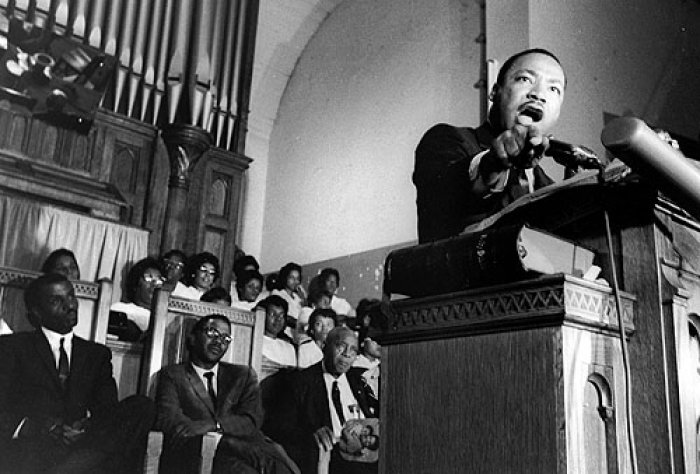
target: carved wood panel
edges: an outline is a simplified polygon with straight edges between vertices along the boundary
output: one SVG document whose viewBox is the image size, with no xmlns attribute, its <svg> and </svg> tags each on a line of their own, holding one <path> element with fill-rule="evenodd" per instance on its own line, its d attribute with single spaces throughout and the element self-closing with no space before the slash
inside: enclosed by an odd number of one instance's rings
<svg viewBox="0 0 700 474">
<path fill-rule="evenodd" d="M 195 169 L 190 189 L 188 212 L 189 220 L 192 224 L 185 239 L 185 250 L 191 253 L 205 251 L 211 252 L 219 258 L 221 265 L 221 283 L 225 288 L 229 284 L 235 247 L 240 232 L 239 227 L 240 213 L 244 188 L 244 173 L 251 160 L 243 156 L 214 147 L 207 152 Z"/>
</svg>

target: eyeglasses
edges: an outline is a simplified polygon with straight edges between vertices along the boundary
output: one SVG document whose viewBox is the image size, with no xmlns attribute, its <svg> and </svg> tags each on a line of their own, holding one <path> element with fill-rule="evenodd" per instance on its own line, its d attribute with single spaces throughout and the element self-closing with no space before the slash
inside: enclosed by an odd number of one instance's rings
<svg viewBox="0 0 700 474">
<path fill-rule="evenodd" d="M 216 329 L 212 327 L 208 327 L 203 330 L 207 336 L 212 339 L 217 339 L 225 344 L 229 344 L 232 340 L 231 336 L 227 334 L 223 334 Z"/>
<path fill-rule="evenodd" d="M 207 273 L 212 276 L 216 276 L 216 270 L 212 269 L 211 270 L 208 268 L 204 266 L 200 267 L 199 267 L 198 271 L 203 273 Z"/>
<path fill-rule="evenodd" d="M 286 312 L 282 311 L 276 311 L 272 310 L 267 313 L 267 316 L 272 318 L 275 319 L 281 319 L 286 318 L 287 314 Z"/>
<path fill-rule="evenodd" d="M 153 284 L 157 286 L 159 286 L 163 284 L 163 278 L 159 276 L 149 275 L 151 274 L 142 275 L 145 282 L 149 284 Z"/>
<path fill-rule="evenodd" d="M 166 260 L 164 263 L 165 268 L 170 269 L 177 269 L 182 268 L 186 265 L 182 262 L 178 262 Z"/>
</svg>

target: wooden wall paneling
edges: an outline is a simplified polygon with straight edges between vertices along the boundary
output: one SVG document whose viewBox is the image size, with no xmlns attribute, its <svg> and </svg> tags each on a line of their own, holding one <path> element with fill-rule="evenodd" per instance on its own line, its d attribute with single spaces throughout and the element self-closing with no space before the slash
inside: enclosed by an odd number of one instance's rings
<svg viewBox="0 0 700 474">
<path fill-rule="evenodd" d="M 435 297 L 391 302 L 396 312 L 390 320 L 390 331 L 382 338 L 382 450 L 380 454 L 380 472 L 443 473 L 483 472 L 554 473 L 568 474 L 598 471 L 599 466 L 607 466 L 609 472 L 629 472 L 629 460 L 623 435 L 625 423 L 623 378 L 620 349 L 616 336 L 616 314 L 610 288 L 562 275 Z M 633 297 L 623 294 L 623 315 L 628 336 L 634 331 Z M 595 406 L 587 415 L 586 403 L 593 398 Z M 594 381 L 595 397 L 585 397 Z"/>
<path fill-rule="evenodd" d="M 146 220 L 144 216 L 148 195 L 148 187 L 150 182 L 154 150 L 157 137 L 157 131 L 153 126 L 106 111 L 100 111 L 96 123 L 101 133 L 101 139 L 99 145 L 95 148 L 101 153 L 100 178 L 115 185 L 130 206 L 129 216 L 125 216 L 124 222 L 137 226 L 144 226 Z"/>
<path fill-rule="evenodd" d="M 630 360 L 632 376 L 632 399 L 636 449 L 638 458 L 639 472 L 673 472 L 673 456 L 670 444 L 671 435 L 668 416 L 666 385 L 667 379 L 664 332 L 659 283 L 660 279 L 653 225 L 619 230 L 622 245 L 623 265 L 619 270 L 624 276 L 625 289 L 637 295 L 637 310 L 639 316 L 636 321 L 637 332 L 629 345 Z"/>
<path fill-rule="evenodd" d="M 96 131 L 93 127 L 87 134 L 77 133 L 72 133 L 68 134 L 63 141 L 63 152 L 69 157 L 68 168 L 82 170 L 94 176 L 93 156 L 91 152 L 92 145 L 96 136 Z"/>
<path fill-rule="evenodd" d="M 151 172 L 145 207 L 145 213 L 144 226 L 150 231 L 148 252 L 149 250 L 149 255 L 158 255 L 160 251 L 161 241 L 162 236 L 169 190 L 168 187 L 168 182 L 170 174 L 170 165 L 166 148 L 161 139 L 157 138 L 154 143 L 153 153 L 151 161 Z"/>
<path fill-rule="evenodd" d="M 0 103 L 0 130 L 6 131 L 6 133 L 0 133 L 0 149 L 4 150 L 9 148 L 9 144 L 11 137 L 11 129 L 13 121 L 12 119 L 13 117 L 12 110 L 9 102 L 3 99 Z"/>
<path fill-rule="evenodd" d="M 680 407 L 673 414 L 671 420 L 674 431 L 674 444 L 683 448 L 676 451 L 683 456 L 683 460 L 677 458 L 677 464 L 682 464 L 687 472 L 693 472 L 699 461 L 698 451 L 694 448 L 698 443 L 698 423 L 700 419 L 700 407 L 698 403 L 698 354 L 692 352 L 693 337 L 691 330 L 697 334 L 700 309 L 700 226 L 683 224 L 669 215 L 658 215 L 657 243 L 661 264 L 663 289 L 662 300 L 664 311 L 664 320 L 669 334 L 667 348 L 667 355 L 669 362 L 669 397 L 671 405 Z"/>
<path fill-rule="evenodd" d="M 398 451 L 381 453 L 388 459 L 381 472 L 445 473 L 484 472 L 484 467 L 489 466 L 489 472 L 557 473 L 557 463 L 557 421 L 550 411 L 556 404 L 556 379 L 552 370 L 554 353 L 553 348 L 554 333 L 550 330 L 495 334 L 478 337 L 467 337 L 392 346 L 387 372 L 383 363 L 382 376 L 402 381 L 381 395 L 392 402 L 383 406 L 382 418 L 403 422 L 382 424 L 383 437 L 393 440 L 382 445 Z M 528 433 L 513 428 L 516 420 L 530 423 Z"/>
<path fill-rule="evenodd" d="M 24 147 L 27 140 L 29 129 L 29 118 L 25 115 L 13 112 L 11 121 L 9 137 L 10 137 L 7 143 L 7 147 L 9 150 L 24 154 Z"/>
<path fill-rule="evenodd" d="M 190 222 L 196 223 L 195 228 L 188 232 L 189 236 L 187 241 L 192 251 L 211 251 L 221 260 L 221 275 L 220 284 L 226 288 L 230 283 L 235 247 L 239 234 L 239 225 L 244 187 L 244 173 L 252 160 L 216 147 L 208 151 L 203 159 L 197 166 L 190 192 L 197 204 L 189 207 Z"/>
</svg>

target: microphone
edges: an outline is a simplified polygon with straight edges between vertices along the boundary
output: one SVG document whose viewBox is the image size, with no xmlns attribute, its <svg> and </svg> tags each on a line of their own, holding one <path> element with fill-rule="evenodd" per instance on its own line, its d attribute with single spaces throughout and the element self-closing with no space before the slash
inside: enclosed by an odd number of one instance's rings
<svg viewBox="0 0 700 474">
<path fill-rule="evenodd" d="M 581 145 L 575 145 L 551 138 L 550 137 L 548 150 L 544 151 L 546 155 L 550 156 L 558 163 L 566 167 L 571 168 L 597 169 L 599 170 L 604 168 L 603 164 L 595 153 L 590 149 Z"/>
</svg>

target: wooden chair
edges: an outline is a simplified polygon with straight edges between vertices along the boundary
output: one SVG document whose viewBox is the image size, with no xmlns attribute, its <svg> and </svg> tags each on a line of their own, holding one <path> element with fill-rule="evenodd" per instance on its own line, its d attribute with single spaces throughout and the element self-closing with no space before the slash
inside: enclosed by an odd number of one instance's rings
<svg viewBox="0 0 700 474">
<path fill-rule="evenodd" d="M 142 370 L 140 392 L 155 398 L 157 375 L 162 367 L 186 360 L 185 340 L 192 326 L 198 318 L 214 313 L 226 316 L 232 324 L 232 342 L 229 349 L 222 359 L 226 362 L 249 365 L 259 374 L 261 366 L 264 323 L 264 312 L 255 313 L 215 304 L 169 297 L 169 291 L 162 289 L 157 289 L 154 295 L 151 324 L 152 336 L 146 348 Z M 144 473 L 157 473 L 163 440 L 163 433 L 154 431 L 150 433 L 144 469 Z M 210 474 L 216 448 L 221 437 L 219 433 L 209 433 L 203 437 L 199 473 Z"/>
<path fill-rule="evenodd" d="M 86 339 L 104 344 L 106 340 L 109 308 L 111 304 L 112 290 L 112 282 L 108 279 L 103 279 L 97 282 L 72 281 L 79 304 L 79 313 L 78 324 L 75 329 L 75 333 Z M 23 298 L 24 291 L 31 281 L 42 274 L 38 272 L 8 267 L 0 267 L 0 313 L 5 321 L 14 332 L 34 330 L 26 317 L 26 310 Z"/>
</svg>

